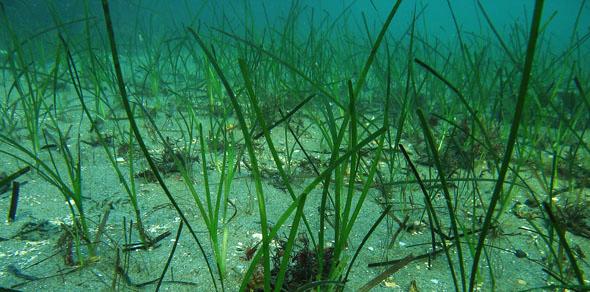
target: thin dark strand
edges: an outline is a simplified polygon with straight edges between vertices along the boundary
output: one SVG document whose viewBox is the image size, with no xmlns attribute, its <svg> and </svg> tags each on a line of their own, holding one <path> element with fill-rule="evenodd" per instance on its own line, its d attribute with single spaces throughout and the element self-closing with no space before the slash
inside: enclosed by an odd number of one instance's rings
<svg viewBox="0 0 590 292">
<path fill-rule="evenodd" d="M 424 62 L 417 58 L 414 58 L 414 61 L 429 72 L 446 85 L 458 96 L 461 102 L 465 107 L 468 111 L 470 115 L 475 121 L 478 126 L 484 137 L 484 141 L 491 150 L 492 146 L 490 144 L 490 140 L 489 136 L 485 127 L 471 106 L 470 106 L 465 97 L 454 85 L 433 68 Z"/>
<path fill-rule="evenodd" d="M 480 1 L 478 0 L 477 3 L 478 6 L 490 28 L 496 37 L 501 46 L 513 64 L 518 68 L 519 64 L 516 59 L 512 53 L 509 49 L 507 45 L 501 37 L 490 18 Z"/>
<path fill-rule="evenodd" d="M 345 283 L 348 281 L 348 277 L 353 265 L 361 251 L 363 247 L 367 241 L 374 232 L 381 222 L 389 212 L 391 210 L 392 206 L 393 205 L 388 205 L 378 218 L 373 224 L 367 233 L 366 233 L 361 242 L 357 248 L 348 266 L 347 270 L 343 279 L 342 282 Z"/>
<path fill-rule="evenodd" d="M 269 132 L 274 128 L 282 123 L 296 113 L 302 107 L 307 103 L 314 97 L 317 95 L 313 94 L 306 98 L 280 119 L 268 127 Z M 264 132 L 262 131 L 255 136 L 251 139 L 255 140 L 263 136 Z"/>
<path fill-rule="evenodd" d="M 426 208 L 430 226 L 431 226 L 431 242 L 433 254 L 436 249 L 436 244 L 435 229 L 441 230 L 441 226 L 433 204 L 427 189 L 418 172 L 415 166 L 411 160 L 405 148 L 401 143 L 398 146 L 416 179 L 419 185 L 424 196 L 424 200 L 427 207 Z M 441 241 L 445 254 L 447 258 L 452 275 L 454 276 L 455 272 L 451 260 L 451 256 L 448 252 L 444 236 Z"/>
<path fill-rule="evenodd" d="M 176 248 L 178 244 L 183 227 L 183 221 L 180 221 L 180 223 L 177 232 L 176 237 L 169 255 L 164 268 L 159 279 L 158 280 L 157 285 L 155 291 L 159 291 L 159 289 L 162 283 L 164 277 L 169 267 L 176 250 Z"/>
<path fill-rule="evenodd" d="M 398 259 L 381 262 L 370 263 L 366 266 L 370 268 L 385 266 L 397 265 L 401 262 L 405 260 L 405 258 L 401 258 L 403 259 Z M 444 250 L 440 248 L 417 256 L 413 256 L 413 260 L 416 260 L 428 258 L 433 256 L 434 255 L 438 254 Z M 447 248 L 453 247 L 452 246 L 452 245 L 447 246 Z"/>
</svg>

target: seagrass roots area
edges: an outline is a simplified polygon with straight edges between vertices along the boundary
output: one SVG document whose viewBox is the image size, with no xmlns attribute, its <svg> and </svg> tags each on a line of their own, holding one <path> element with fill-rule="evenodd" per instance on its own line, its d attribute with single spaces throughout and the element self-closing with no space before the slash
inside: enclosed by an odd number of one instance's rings
<svg viewBox="0 0 590 292">
<path fill-rule="evenodd" d="M 505 28 L 497 26 L 488 3 L 472 1 L 480 28 L 464 27 L 456 1 L 441 1 L 453 17 L 447 38 L 437 37 L 428 26 L 431 6 L 419 1 L 373 1 L 347 5 L 334 15 L 305 1 L 293 1 L 277 11 L 242 0 L 229 5 L 199 1 L 172 1 L 167 5 L 133 0 L 126 4 L 81 0 L 66 4 L 0 1 L 0 213 L 7 218 L 0 229 L 0 288 L 21 291 L 60 290 L 281 291 L 334 290 L 343 291 L 454 291 L 588 290 L 590 222 L 590 96 L 589 31 L 582 26 L 590 6 L 581 0 L 566 44 L 556 49 L 550 32 L 559 14 L 539 0 Z"/>
</svg>

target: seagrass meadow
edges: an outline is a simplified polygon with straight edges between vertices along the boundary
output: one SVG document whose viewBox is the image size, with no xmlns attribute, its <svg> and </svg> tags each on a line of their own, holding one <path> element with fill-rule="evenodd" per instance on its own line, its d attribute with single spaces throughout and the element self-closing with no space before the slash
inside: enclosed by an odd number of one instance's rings
<svg viewBox="0 0 590 292">
<path fill-rule="evenodd" d="M 566 291 L 590 291 L 590 159 L 590 5 L 589 1 L 371 0 L 212 1 L 202 0 L 91 0 L 53 1 L 0 1 L 0 267 L 0 291 Z"/>
</svg>

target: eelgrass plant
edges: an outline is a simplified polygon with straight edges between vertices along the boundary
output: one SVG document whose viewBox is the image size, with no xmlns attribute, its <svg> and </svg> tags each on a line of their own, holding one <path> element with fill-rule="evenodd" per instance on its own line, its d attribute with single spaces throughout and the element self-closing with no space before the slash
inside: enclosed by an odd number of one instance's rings
<svg viewBox="0 0 590 292">
<path fill-rule="evenodd" d="M 19 126 L 17 118 L 17 110 L 18 100 L 11 100 L 8 96 L 0 106 L 0 131 L 7 134 L 9 136 L 14 137 L 14 135 Z"/>
<path fill-rule="evenodd" d="M 348 152 L 337 160 L 330 168 L 315 179 L 303 192 L 299 197 L 293 197 L 293 201 L 270 230 L 267 226 L 266 220 L 266 210 L 264 194 L 260 183 L 261 179 L 256 157 L 249 134 L 248 127 L 242 114 L 241 108 L 232 89 L 224 75 L 215 58 L 209 51 L 203 42 L 194 30 L 189 29 L 203 50 L 214 67 L 222 82 L 232 102 L 232 105 L 239 121 L 251 161 L 258 200 L 259 213 L 261 222 L 261 232 L 263 236 L 261 248 L 255 255 L 242 283 L 241 289 L 245 289 L 253 274 L 261 257 L 264 276 L 263 287 L 267 290 L 271 290 L 270 249 L 270 238 L 274 238 L 279 230 L 295 209 L 292 227 L 290 232 L 276 279 L 272 288 L 278 290 L 282 285 L 289 260 L 297 234 L 297 230 L 303 217 L 303 209 L 307 196 L 312 189 L 326 178 L 338 165 L 347 159 L 355 152 L 379 135 L 383 133 L 383 128 L 364 140 L 352 150 Z M 258 120 L 265 133 L 265 136 L 278 169 L 288 190 L 290 191 L 290 184 L 284 171 L 277 153 L 273 146 L 264 121 L 258 108 L 256 97 L 250 84 L 249 74 L 246 68 L 244 61 L 240 61 L 241 70 L 247 85 L 248 96 L 250 97 L 251 105 L 255 108 Z"/>
<path fill-rule="evenodd" d="M 131 128 L 144 156 L 148 162 L 150 168 L 154 174 L 159 184 L 169 200 L 172 204 L 184 223 L 199 247 L 200 251 L 206 260 L 207 256 L 205 251 L 193 228 L 174 198 L 170 192 L 166 184 L 161 176 L 155 163 L 149 152 L 140 132 L 134 117 L 127 93 L 119 60 L 113 27 L 108 0 L 103 0 L 102 2 L 104 17 L 105 15 L 105 24 L 107 29 L 112 56 L 116 75 L 119 92 Z M 213 271 L 208 261 L 206 261 L 207 267 L 216 290 L 218 288 L 216 278 L 213 274 Z M 221 286 L 223 290 L 223 281 L 221 281 Z"/>
<path fill-rule="evenodd" d="M 67 66 L 69 74 L 77 96 L 84 112 L 91 125 L 91 130 L 97 137 L 99 143 L 104 150 L 111 165 L 115 171 L 119 180 L 123 186 L 134 210 L 137 227 L 141 241 L 146 248 L 151 245 L 151 240 L 144 227 L 138 200 L 134 174 L 134 155 L 133 151 L 129 151 L 129 178 L 126 179 L 120 166 L 114 154 L 111 150 L 105 138 L 105 134 L 101 132 L 101 128 L 98 124 L 88 108 L 85 100 L 84 91 L 81 84 L 76 65 L 68 45 L 63 36 L 60 35 L 60 39 L 65 48 L 67 60 Z M 133 136 L 129 134 L 129 145 L 133 145 Z"/>
<path fill-rule="evenodd" d="M 251 105 L 255 110 L 258 122 L 262 128 L 268 145 L 278 170 L 294 201 L 292 205 L 282 214 L 281 219 L 289 215 L 296 206 L 296 210 L 291 229 L 283 251 L 281 260 L 275 280 L 271 280 L 270 254 L 270 239 L 282 224 L 276 223 L 269 232 L 267 224 L 265 200 L 264 193 L 261 186 L 261 176 L 249 131 L 243 115 L 242 110 L 232 89 L 216 59 L 195 31 L 189 28 L 190 32 L 197 41 L 211 63 L 222 82 L 230 99 L 240 125 L 250 159 L 258 199 L 262 238 L 261 251 L 256 254 L 242 284 L 241 289 L 245 288 L 261 256 L 263 271 L 263 288 L 268 292 L 271 288 L 277 291 L 282 289 L 296 238 L 298 228 L 302 219 L 306 221 L 302 211 L 309 193 L 317 184 L 324 181 L 326 186 L 333 171 L 336 179 L 341 183 L 336 185 L 337 193 L 334 199 L 336 211 L 335 239 L 336 243 L 333 249 L 333 256 L 329 267 L 323 267 L 320 261 L 317 281 L 322 282 L 325 268 L 327 280 L 339 280 L 345 272 L 342 265 L 346 263 L 340 261 L 351 231 L 362 207 L 377 168 L 384 139 L 384 134 L 387 124 L 368 136 L 365 140 L 357 142 L 357 114 L 355 110 L 355 96 L 361 89 L 381 41 L 398 8 L 401 1 L 398 1 L 391 11 L 361 73 L 361 77 L 354 88 L 351 82 L 348 83 L 349 95 L 349 107 L 335 141 L 329 168 L 308 185 L 298 198 L 294 196 L 288 177 L 284 171 L 280 160 L 269 135 L 265 120 L 258 106 L 258 101 L 254 92 L 248 69 L 244 60 L 239 61 L 241 72 L 245 81 L 247 94 Z M 379 136 L 378 147 L 360 195 L 353 204 L 354 185 L 357 178 L 358 158 L 358 151 L 368 143 Z M 323 259 L 325 246 L 323 225 L 327 198 L 327 188 L 324 186 L 324 193 L 320 210 L 321 222 L 319 234 L 320 242 L 317 248 L 318 258 Z M 340 146 L 347 131 L 349 136 L 349 148 L 345 155 L 339 156 Z M 347 168 L 350 172 L 348 179 L 349 185 L 344 192 L 344 172 Z M 296 72 L 300 72 L 286 62 L 287 67 Z"/>
<path fill-rule="evenodd" d="M 28 63 L 26 60 L 28 56 L 21 40 L 16 35 L 2 6 L 2 16 L 10 37 L 11 53 L 8 59 L 9 67 L 14 79 L 14 88 L 20 98 L 14 103 L 15 107 L 21 105 L 23 113 L 25 125 L 31 144 L 28 148 L 8 131 L 0 134 L 0 142 L 8 148 L 0 150 L 3 154 L 31 167 L 46 181 L 57 188 L 64 198 L 68 206 L 72 221 L 71 236 L 75 242 L 75 260 L 72 264 L 85 264 L 96 260 L 96 243 L 90 233 L 90 229 L 86 215 L 83 200 L 82 177 L 82 164 L 79 135 L 74 147 L 68 146 L 69 130 L 64 132 L 59 125 L 55 113 L 48 104 L 46 98 L 53 83 L 53 93 L 55 97 L 57 73 L 61 61 L 57 56 L 53 65 L 53 74 L 46 74 L 49 78 L 41 80 L 38 73 L 39 65 L 35 61 Z M 41 137 L 46 145 L 47 156 L 41 152 Z M 52 148 L 57 148 L 57 154 Z"/>
<path fill-rule="evenodd" d="M 59 138 L 57 145 L 59 155 L 54 154 L 53 150 L 48 149 L 48 157 L 36 154 L 30 149 L 25 147 L 20 143 L 12 138 L 0 133 L 0 142 L 9 147 L 8 150 L 0 149 L 1 153 L 25 164 L 36 170 L 37 174 L 50 184 L 57 188 L 62 195 L 67 204 L 72 220 L 73 227 L 71 236 L 75 241 L 75 254 L 76 258 L 74 264 L 79 264 L 83 265 L 89 262 L 96 261 L 96 243 L 92 241 L 94 238 L 91 234 L 85 212 L 82 186 L 81 155 L 79 137 L 73 152 L 68 145 L 63 132 L 57 125 L 53 117 L 49 115 L 55 127 L 55 131 Z M 48 134 L 44 134 L 46 144 L 48 141 Z M 49 159 L 49 162 L 45 162 L 45 158 Z M 66 174 L 64 178 L 63 174 L 64 170 Z"/>
<path fill-rule="evenodd" d="M 212 193 L 209 175 L 209 164 L 207 158 L 207 153 L 206 140 L 200 123 L 197 128 L 200 145 L 201 174 L 204 186 L 204 200 L 199 194 L 194 185 L 194 180 L 192 176 L 192 165 L 181 157 L 177 156 L 173 156 L 174 163 L 179 171 L 186 186 L 193 198 L 206 227 L 219 275 L 221 282 L 226 277 L 227 271 L 226 265 L 228 248 L 228 225 L 233 216 L 229 216 L 228 207 L 232 204 L 229 200 L 229 195 L 235 172 L 237 167 L 236 154 L 231 145 L 236 142 L 227 139 L 227 135 L 224 136 L 223 144 L 228 146 L 227 150 L 223 152 L 222 162 L 219 167 L 220 173 L 217 190 Z M 154 120 L 148 116 L 148 122 L 152 124 L 158 137 L 165 148 L 165 151 L 174 151 L 172 147 L 164 137 L 158 128 Z M 186 124 L 188 131 L 192 131 L 192 124 Z"/>
<path fill-rule="evenodd" d="M 31 143 L 31 149 L 34 154 L 38 154 L 41 147 L 41 139 L 42 135 L 41 130 L 43 102 L 45 92 L 44 87 L 37 82 L 36 66 L 35 62 L 29 63 L 27 60 L 26 52 L 12 27 L 4 10 L 3 6 L 0 6 L 3 22 L 8 32 L 11 39 L 10 44 L 15 47 L 9 50 L 14 53 L 7 55 L 8 62 L 10 70 L 14 79 L 14 88 L 19 97 L 18 102 L 23 108 L 25 127 L 28 133 L 28 137 Z"/>
<path fill-rule="evenodd" d="M 455 265 L 447 258 L 452 271 L 456 289 L 473 291 L 475 288 L 479 265 L 479 260 L 485 247 L 486 237 L 495 224 L 508 203 L 511 202 L 510 195 L 514 182 L 509 183 L 510 187 L 507 191 L 503 189 L 509 168 L 518 175 L 519 166 L 511 166 L 511 160 L 516 143 L 518 127 L 521 123 L 526 95 L 532 70 L 533 57 L 535 53 L 535 47 L 539 33 L 540 21 L 543 4 L 543 1 L 537 1 L 535 6 L 525 61 L 522 70 L 522 77 L 513 120 L 505 152 L 501 158 L 501 163 L 496 180 L 496 184 L 486 211 L 482 227 L 479 233 L 477 245 L 469 246 L 473 253 L 473 262 L 470 274 L 463 268 L 463 253 L 460 248 L 462 243 L 458 239 L 459 230 L 453 217 L 455 213 L 448 190 L 444 168 L 441 164 L 438 152 L 441 145 L 434 142 L 427 120 L 422 112 L 418 111 L 421 124 L 428 142 L 430 152 L 433 156 L 445 198 L 448 205 L 447 210 L 451 216 L 450 220 L 455 240 L 455 246 L 459 261 L 456 265 L 460 266 L 461 286 L 457 281 L 453 268 Z M 416 60 L 418 64 L 425 68 L 443 82 L 458 95 L 462 103 L 466 107 L 481 130 L 485 147 L 491 147 L 490 138 L 482 123 L 477 117 L 476 113 L 466 101 L 460 91 L 433 69 L 420 60 Z M 551 218 L 550 223 L 557 231 L 561 245 L 567 250 L 569 249 L 563 235 L 563 232 L 547 204 L 544 209 Z M 577 267 L 575 259 L 570 255 L 569 260 L 573 264 L 580 287 L 584 286 L 582 276 Z M 551 242 L 547 242 L 548 249 L 554 250 Z M 465 62 L 469 64 L 469 58 L 464 51 Z M 498 212 L 496 207 L 498 202 L 502 202 Z M 468 287 L 465 282 L 468 274 L 469 280 Z M 536 226 L 530 222 L 532 226 Z"/>
<path fill-rule="evenodd" d="M 473 262 L 470 274 L 469 286 L 469 290 L 473 291 L 476 285 L 475 281 L 479 265 L 480 256 L 484 247 L 485 240 L 491 226 L 497 202 L 500 200 L 502 194 L 503 186 L 516 142 L 518 132 L 525 103 L 535 52 L 544 2 L 543 0 L 536 0 L 527 50 L 518 97 L 511 129 L 506 148 L 494 190 L 491 197 L 482 227 L 482 231 L 479 237 L 473 258 Z M 579 284 L 584 285 L 584 283 Z"/>
</svg>

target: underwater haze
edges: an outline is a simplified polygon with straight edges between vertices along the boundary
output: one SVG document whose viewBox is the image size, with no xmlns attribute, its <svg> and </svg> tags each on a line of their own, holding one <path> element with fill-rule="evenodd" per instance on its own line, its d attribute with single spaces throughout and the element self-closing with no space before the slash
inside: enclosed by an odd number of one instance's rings
<svg viewBox="0 0 590 292">
<path fill-rule="evenodd" d="M 581 291 L 590 290 L 588 258 L 590 250 L 590 4 L 587 0 L 571 1 L 386 0 L 330 1 L 81 0 L 67 1 L 0 0 L 0 216 L 4 216 L 0 233 L 0 290 L 13 291 Z"/>
</svg>

